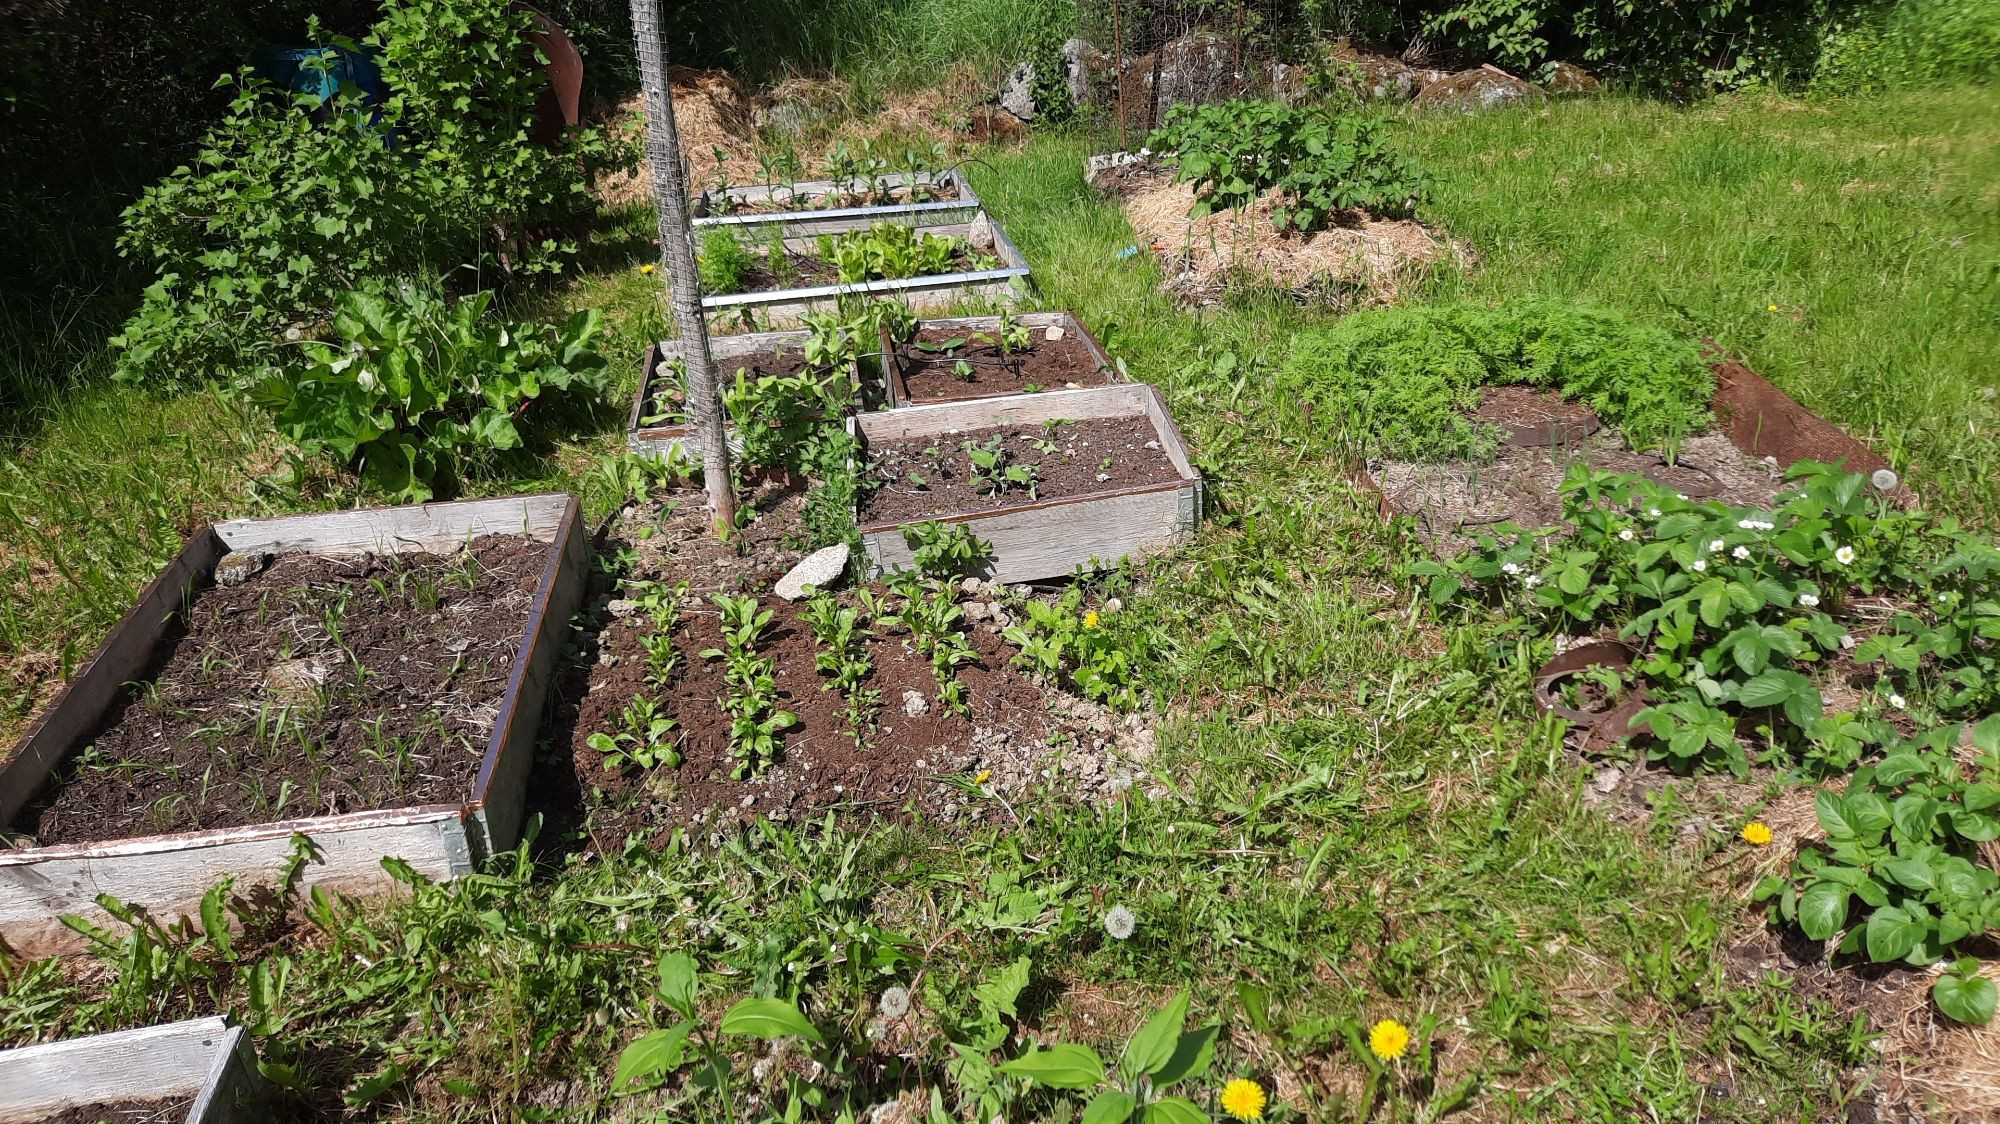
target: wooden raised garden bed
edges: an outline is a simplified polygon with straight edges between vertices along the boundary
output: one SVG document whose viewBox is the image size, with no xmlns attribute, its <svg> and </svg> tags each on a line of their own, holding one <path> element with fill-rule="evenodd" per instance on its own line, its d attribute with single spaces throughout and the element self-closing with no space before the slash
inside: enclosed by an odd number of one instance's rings
<svg viewBox="0 0 2000 1124">
<path fill-rule="evenodd" d="M 1191 535 L 1201 515 L 1202 481 L 1191 465 L 1186 446 L 1156 389 L 1137 383 L 964 402 L 948 402 L 855 416 L 850 422 L 862 448 L 859 470 L 863 481 L 856 522 L 870 564 L 876 572 L 911 563 L 914 555 L 900 528 L 927 521 L 963 524 L 994 547 L 990 578 L 1005 583 L 1065 577 L 1081 567 L 1114 566 L 1127 557 L 1169 546 Z M 1013 482 L 994 493 L 977 479 L 967 445 L 992 449 L 997 441 L 1008 465 L 1035 468 L 1034 488 Z"/>
<path fill-rule="evenodd" d="M 683 358 L 680 342 L 660 341 L 648 346 L 637 394 L 628 419 L 627 434 L 630 450 L 645 456 L 667 457 L 688 439 L 688 427 L 673 417 L 674 403 L 655 398 L 684 388 L 675 387 L 669 366 Z M 747 369 L 752 376 L 763 374 L 792 375 L 805 368 L 803 345 L 811 334 L 803 329 L 711 337 L 711 349 L 720 383 L 732 386 L 737 369 Z M 849 376 L 856 386 L 862 386 L 858 370 L 850 369 Z M 732 448 L 740 448 L 731 425 L 728 436 Z M 868 398 L 868 387 L 862 387 L 863 398 Z"/>
<path fill-rule="evenodd" d="M 196 909 L 205 890 L 224 877 L 267 881 L 280 875 L 301 835 L 312 845 L 299 882 L 359 893 L 394 885 L 379 861 L 393 855 L 434 880 L 455 877 L 518 841 L 534 741 L 552 670 L 585 581 L 588 551 L 576 499 L 566 494 L 542 495 L 216 523 L 194 535 L 0 768 L 0 816 L 14 849 L 0 849 L 0 939 L 20 954 L 75 950 L 84 940 L 57 919 L 71 913 L 104 923 L 99 894 L 144 907 L 162 922 Z"/>
<path fill-rule="evenodd" d="M 1785 488 L 1784 471 L 1800 460 L 1845 464 L 1849 471 L 1869 473 L 1889 466 L 1885 460 L 1853 437 L 1816 415 L 1737 361 L 1715 361 L 1716 389 L 1711 403 L 1715 430 L 1685 440 L 1672 462 L 1657 453 L 1634 453 L 1587 408 L 1548 392 L 1518 387 L 1488 387 L 1478 414 L 1499 426 L 1503 438 L 1497 457 L 1489 463 L 1444 462 L 1435 464 L 1379 459 L 1355 465 L 1349 474 L 1358 485 L 1375 492 L 1384 518 L 1411 516 L 1432 548 L 1451 555 L 1470 545 L 1486 528 L 1506 520 L 1529 527 L 1558 523 L 1561 511 L 1560 484 L 1571 465 L 1642 474 L 1689 497 L 1748 507 L 1768 507 Z M 1911 505 L 1916 498 L 1900 484 L 1890 495 L 1894 502 Z"/>
<path fill-rule="evenodd" d="M 816 256 L 818 247 L 812 238 L 785 239 L 783 245 L 799 265 L 799 273 L 819 279 L 806 284 L 703 296 L 703 310 L 719 331 L 767 330 L 798 323 L 806 312 L 837 310 L 842 297 L 894 298 L 919 311 L 942 308 L 971 298 L 1007 302 L 1024 294 L 1031 270 L 999 224 L 982 212 L 969 221 L 914 224 L 914 234 L 968 240 L 976 224 L 989 224 L 993 235 L 992 249 L 976 251 L 994 259 L 998 264 L 906 278 L 840 282 Z M 757 255 L 767 255 L 768 247 L 750 247 Z M 760 275 L 768 276 L 768 267 L 759 265 Z"/>
<path fill-rule="evenodd" d="M 910 339 L 893 341 L 884 325 L 881 341 L 889 405 L 893 407 L 1098 386 L 1127 381 L 1088 329 L 1069 312 L 1030 312 L 1010 318 L 1027 332 L 1028 347 L 1020 351 L 1004 345 L 1001 316 L 989 316 L 920 320 Z"/>
<path fill-rule="evenodd" d="M 44 1121 L 158 1121 L 162 1124 L 247 1124 L 272 1118 L 264 1111 L 247 1103 L 260 1089 L 254 1054 L 244 1030 L 212 1017 L 0 1051 L 0 1124 L 33 1124 Z"/>
<path fill-rule="evenodd" d="M 868 196 L 866 180 L 842 184 L 833 180 L 801 181 L 787 184 L 731 186 L 722 192 L 704 190 L 697 199 L 691 224 L 697 232 L 715 228 L 735 228 L 748 239 L 760 240 L 775 227 L 788 239 L 865 229 L 873 223 L 885 220 L 929 224 L 971 222 L 982 206 L 967 177 L 955 167 L 931 176 L 916 177 L 922 201 L 911 201 L 910 177 L 900 173 L 881 176 L 875 183 L 888 202 L 872 204 L 851 201 Z"/>
</svg>

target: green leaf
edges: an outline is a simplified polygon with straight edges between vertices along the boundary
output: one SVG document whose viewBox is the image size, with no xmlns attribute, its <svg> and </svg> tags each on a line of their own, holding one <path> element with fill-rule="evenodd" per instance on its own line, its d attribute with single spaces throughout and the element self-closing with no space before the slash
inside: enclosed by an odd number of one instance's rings
<svg viewBox="0 0 2000 1124">
<path fill-rule="evenodd" d="M 199 910 L 204 932 L 220 954 L 227 960 L 235 960 L 231 932 L 225 906 L 226 896 L 232 884 L 226 880 L 208 888 L 202 897 Z"/>
<path fill-rule="evenodd" d="M 659 964 L 659 994 L 665 1003 L 684 1018 L 693 1018 L 697 975 L 696 964 L 692 957 L 682 952 L 674 952 L 663 957 Z"/>
<path fill-rule="evenodd" d="M 649 1032 L 628 1044 L 620 1053 L 612 1081 L 612 1091 L 622 1094 L 634 1091 L 634 1086 L 679 1068 L 685 1062 L 687 1041 L 696 1024 L 688 1022 L 674 1027 Z"/>
<path fill-rule="evenodd" d="M 1004 968 L 990 980 L 976 987 L 973 992 L 975 998 L 995 1013 L 1013 1017 L 1017 1016 L 1016 1005 L 1018 997 L 1028 984 L 1031 964 L 1030 957 L 1023 955 Z"/>
<path fill-rule="evenodd" d="M 343 1100 L 348 1107 L 361 1107 L 373 1103 L 401 1082 L 409 1067 L 407 1063 L 394 1063 L 356 1082 L 343 1093 Z"/>
<path fill-rule="evenodd" d="M 1910 954 L 1928 932 L 1928 926 L 1914 920 L 1901 908 L 1896 906 L 1883 906 L 1875 910 L 1869 917 L 1866 928 L 1866 945 L 1869 958 L 1874 962 L 1883 963 L 1901 959 Z"/>
<path fill-rule="evenodd" d="M 1129 1119 L 1137 1104 L 1134 1096 L 1119 1090 L 1110 1090 L 1099 1094 L 1085 1108 L 1081 1117 L 1081 1124 L 1122 1124 Z"/>
<path fill-rule="evenodd" d="M 1849 817 L 1845 799 L 1838 794 L 1823 790 L 1815 795 L 1815 814 L 1818 822 L 1833 840 L 1850 840 L 1858 837 L 1859 833 Z"/>
<path fill-rule="evenodd" d="M 1103 1083 L 1105 1076 L 1104 1063 L 1096 1052 L 1085 1046 L 1064 1043 L 1042 1050 L 1036 1050 L 998 1066 L 1000 1071 L 1054 1088 L 1071 1089 L 1088 1089 Z"/>
<path fill-rule="evenodd" d="M 2000 991 L 1990 979 L 1975 975 L 1964 976 L 1949 973 L 1939 977 L 1934 985 L 1933 996 L 1940 1010 L 1952 1019 L 1966 1024 L 1981 1025 L 1991 1022 L 1996 1010 L 1996 998 L 2000 998 Z"/>
<path fill-rule="evenodd" d="M 1880 784 L 1893 787 L 1902 785 L 1908 781 L 1929 772 L 1929 765 L 1920 755 L 1908 752 L 1898 752 L 1887 755 L 1875 768 L 1875 779 Z"/>
<path fill-rule="evenodd" d="M 1185 1080 L 1198 1078 L 1207 1072 L 1212 1062 L 1214 1046 L 1220 1030 L 1219 1025 L 1211 1025 L 1186 1032 L 1180 1036 L 1169 1061 L 1153 1074 L 1155 1088 L 1169 1087 Z"/>
<path fill-rule="evenodd" d="M 1154 1075 L 1170 1060 L 1184 1024 L 1189 1004 L 1189 994 L 1184 991 L 1173 998 L 1144 1025 L 1128 1042 L 1123 1056 L 1123 1068 L 1128 1081 L 1142 1074 Z"/>
<path fill-rule="evenodd" d="M 1827 940 L 1839 932 L 1846 922 L 1850 889 L 1834 882 L 1818 881 L 1807 887 L 1799 902 L 1798 917 L 1801 930 L 1812 940 Z"/>
<path fill-rule="evenodd" d="M 1211 1117 L 1190 1101 L 1179 1097 L 1165 1097 L 1147 1106 L 1143 1118 L 1144 1124 L 1212 1124 Z"/>
<path fill-rule="evenodd" d="M 817 1043 L 823 1041 L 821 1034 L 790 1001 L 773 998 L 752 998 L 739 1001 L 723 1015 L 718 1028 L 723 1034 L 751 1037 L 769 1041 L 795 1036 Z"/>
</svg>

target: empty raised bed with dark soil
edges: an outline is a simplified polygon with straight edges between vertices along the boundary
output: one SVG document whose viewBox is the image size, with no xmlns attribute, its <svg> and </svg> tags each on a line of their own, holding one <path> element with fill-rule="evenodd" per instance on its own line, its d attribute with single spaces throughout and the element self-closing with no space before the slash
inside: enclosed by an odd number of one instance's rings
<svg viewBox="0 0 2000 1124">
<path fill-rule="evenodd" d="M 85 943 L 64 915 L 108 923 L 102 900 L 130 902 L 166 923 L 194 910 L 217 880 L 232 876 L 244 895 L 289 870 L 297 888 L 370 894 L 398 885 L 381 863 L 394 856 L 428 879 L 452 879 L 518 842 L 533 746 L 555 661 L 582 590 L 588 554 L 577 501 L 568 495 L 550 494 L 222 522 L 197 530 L 0 766 L 0 821 L 14 833 L 0 849 L 0 940 L 26 956 L 72 951 Z"/>
<path fill-rule="evenodd" d="M 486 536 L 451 554 L 407 553 L 346 558 L 304 554 L 281 555 L 240 585 L 202 589 L 181 616 L 177 630 L 157 644 L 151 668 L 11 826 L 39 846 L 243 826 L 292 818 L 431 804 L 463 798 L 478 774 L 549 552 L 547 544 L 519 536 Z"/>
<path fill-rule="evenodd" d="M 1053 420 L 1034 427 L 1000 426 L 870 444 L 862 477 L 866 493 L 859 507 L 863 521 L 905 523 L 1017 505 L 1023 502 L 1081 497 L 1095 492 L 1173 482 L 1180 476 L 1150 420 L 1142 415 L 1073 421 Z M 1007 465 L 1032 468 L 1035 482 L 997 488 L 976 476 L 968 447 L 1004 449 Z"/>
<path fill-rule="evenodd" d="M 884 354 L 888 356 L 890 405 L 898 406 L 1097 386 L 1123 380 L 1093 336 L 1069 313 L 1025 313 L 1014 319 L 1029 332 L 1025 349 L 1005 350 L 1001 345 L 999 317 L 969 317 L 920 321 L 913 337 L 897 342 L 884 335 Z"/>
<path fill-rule="evenodd" d="M 612 847 L 629 834 L 686 828 L 698 838 L 761 818 L 782 822 L 834 816 L 851 823 L 921 817 L 936 822 L 982 822 L 1000 812 L 996 796 L 1013 799 L 1032 788 L 1054 789 L 1080 801 L 1110 798 L 1131 780 L 1126 756 L 1138 727 L 1119 722 L 1113 712 L 1041 684 L 1012 662 L 1016 649 L 999 635 L 1009 620 L 993 585 L 957 588 L 962 630 L 978 661 L 958 669 L 968 711 L 961 715 L 940 701 L 937 675 L 900 627 L 879 626 L 863 647 L 875 666 L 864 685 L 880 692 L 880 709 L 861 749 L 854 745 L 840 692 L 825 690 L 804 602 L 788 603 L 767 592 L 802 555 L 801 492 L 770 484 L 743 497 L 761 513 L 732 545 L 717 542 L 700 505 L 627 507 L 612 524 L 607 543 L 634 558 L 627 580 L 689 585 L 673 635 L 678 665 L 665 685 L 648 683 L 644 643 L 655 623 L 643 613 L 601 616 L 594 661 L 568 693 L 581 699 L 566 720 L 572 783 L 588 806 L 586 831 L 598 847 Z M 775 616 L 756 646 L 773 663 L 779 706 L 799 719 L 780 736 L 782 752 L 764 775 L 737 779 L 721 700 L 727 693 L 721 660 L 705 661 L 700 653 L 721 646 L 719 616 L 710 596 L 718 591 L 756 595 Z M 589 736 L 621 728 L 620 714 L 635 696 L 645 697 L 674 719 L 678 766 L 608 769 Z M 835 594 L 849 606 L 859 604 L 852 589 Z"/>
</svg>

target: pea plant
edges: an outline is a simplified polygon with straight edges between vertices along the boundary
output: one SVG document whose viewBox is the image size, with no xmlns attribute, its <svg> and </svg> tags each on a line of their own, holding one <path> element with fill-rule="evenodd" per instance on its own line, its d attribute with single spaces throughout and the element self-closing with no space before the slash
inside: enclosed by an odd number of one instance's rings
<svg viewBox="0 0 2000 1124">
<path fill-rule="evenodd" d="M 861 610 L 840 605 L 835 597 L 823 592 L 814 595 L 808 602 L 804 616 L 814 633 L 819 650 L 814 658 L 817 670 L 830 676 L 822 689 L 838 691 L 847 704 L 842 714 L 857 749 L 865 745 L 881 701 L 881 690 L 864 685 L 873 672 L 873 662 L 867 653 L 865 642 L 870 633 Z"/>
<path fill-rule="evenodd" d="M 730 718 L 730 745 L 737 762 L 734 773 L 736 780 L 761 775 L 773 763 L 780 749 L 778 735 L 798 722 L 794 714 L 776 708 L 775 661 L 757 654 L 756 643 L 773 618 L 773 612 L 761 608 L 756 597 L 716 594 L 712 601 L 721 614 L 723 646 L 702 651 L 703 660 L 725 659 L 725 681 L 730 692 L 717 703 Z"/>
<path fill-rule="evenodd" d="M 1933 528 L 1926 515 L 1897 509 L 1869 490 L 1869 478 L 1805 462 L 1791 470 L 1788 493 L 1774 512 L 1685 499 L 1643 478 L 1575 468 L 1563 485 L 1565 518 L 1576 530 L 1567 540 L 1503 523 L 1457 560 L 1414 564 L 1438 604 L 1470 597 L 1519 606 L 1547 628 L 1569 630 L 1601 621 L 1622 621 L 1618 635 L 1640 648 L 1631 675 L 1646 682 L 1652 703 L 1633 719 L 1632 731 L 1649 733 L 1653 756 L 1680 766 L 1719 765 L 1743 774 L 1749 762 L 1739 734 L 1745 727 L 1824 770 L 1849 769 L 1879 736 L 1879 728 L 1850 713 L 1829 713 L 1811 669 L 1852 649 L 1857 664 L 1899 658 L 1938 704 L 1965 713 L 1991 704 L 1996 614 L 1981 579 L 2000 564 L 2000 554 L 1947 521 Z M 1841 609 L 1856 592 L 1888 595 L 1926 608 L 1901 614 L 1895 640 L 1871 640 L 1862 652 Z M 1904 701 L 1893 680 L 1880 686 L 1895 706 Z M 1921 650 L 1930 659 L 1912 662 L 1901 653 Z"/>
<path fill-rule="evenodd" d="M 1923 967 L 1946 959 L 1955 947 L 2000 929 L 2000 875 L 1982 861 L 1977 848 L 2000 836 L 2000 714 L 1983 720 L 1969 734 L 1976 761 L 1963 761 L 1956 753 L 1962 728 L 1948 725 L 1891 745 L 1882 760 L 1857 771 L 1845 793 L 1822 791 L 1816 796 L 1815 813 L 1828 841 L 1803 848 L 1786 876 L 1764 878 L 1752 895 L 1769 903 L 1772 919 L 1794 924 L 1812 940 L 1835 940 L 1840 954 L 1863 954 L 1874 963 L 1900 961 Z M 1964 1023 L 1987 1023 L 1995 1014 L 1996 988 L 1992 981 L 1976 974 L 1977 961 L 1965 957 L 1934 983 L 1933 997 L 1944 1014 Z"/>
<path fill-rule="evenodd" d="M 1335 114 L 1316 106 L 1291 107 L 1275 101 L 1240 99 L 1206 106 L 1174 105 L 1146 143 L 1153 150 L 1170 154 L 1178 179 L 1195 183 L 1197 217 L 1224 207 L 1243 209 L 1274 187 L 1282 197 L 1271 218 L 1279 229 L 1318 231 L 1345 209 L 1362 208 L 1387 218 L 1410 215 L 1428 191 L 1428 175 L 1389 145 L 1385 120 L 1348 113 Z"/>
</svg>

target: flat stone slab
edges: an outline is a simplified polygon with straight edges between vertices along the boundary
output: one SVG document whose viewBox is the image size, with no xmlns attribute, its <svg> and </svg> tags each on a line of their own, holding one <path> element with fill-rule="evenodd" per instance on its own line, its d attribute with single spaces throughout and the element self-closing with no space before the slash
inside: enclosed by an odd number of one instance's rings
<svg viewBox="0 0 2000 1124">
<path fill-rule="evenodd" d="M 774 586 L 774 592 L 785 600 L 795 601 L 804 596 L 808 585 L 818 589 L 828 588 L 837 582 L 845 572 L 849 556 L 849 547 L 844 543 L 820 549 L 805 557 L 780 579 Z"/>
</svg>

